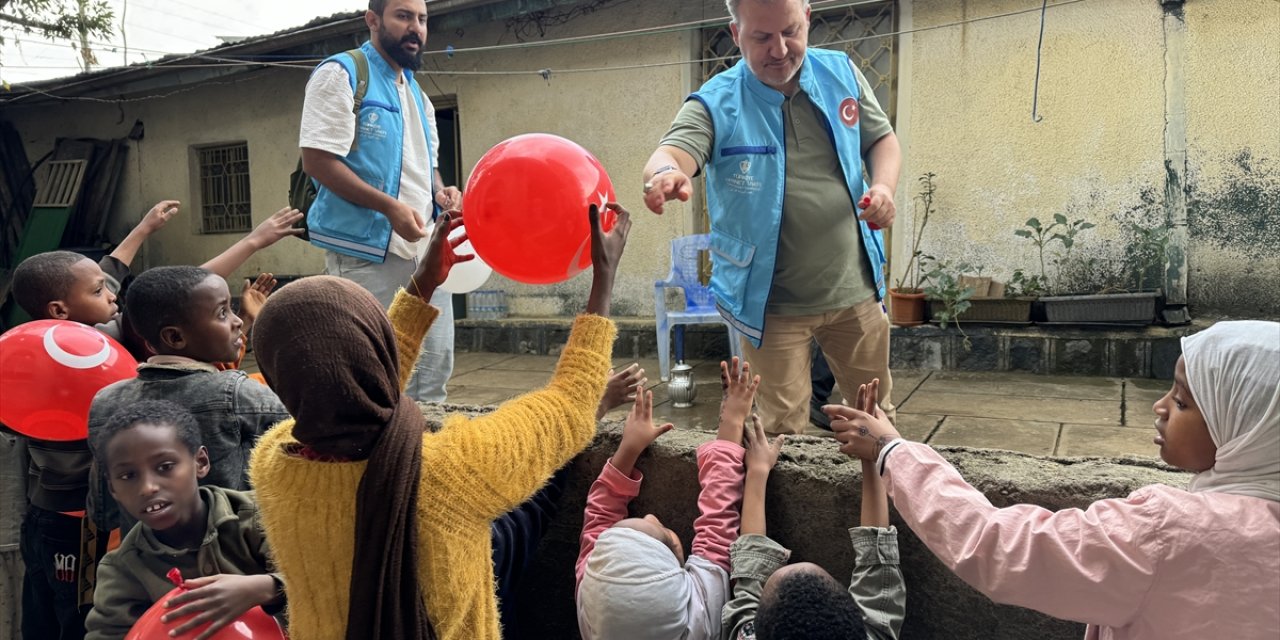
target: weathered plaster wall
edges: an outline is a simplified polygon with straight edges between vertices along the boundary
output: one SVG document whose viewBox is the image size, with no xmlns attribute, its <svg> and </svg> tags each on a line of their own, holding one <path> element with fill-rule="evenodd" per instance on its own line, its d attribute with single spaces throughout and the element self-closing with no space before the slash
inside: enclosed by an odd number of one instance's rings
<svg viewBox="0 0 1280 640">
<path fill-rule="evenodd" d="M 651 214 L 643 205 L 640 185 L 643 166 L 692 86 L 690 61 L 697 32 L 684 31 L 570 44 L 471 52 L 467 48 L 519 42 L 511 25 L 498 22 L 432 35 L 430 49 L 452 45 L 459 50 L 452 58 L 430 57 L 426 68 L 438 70 L 427 84 L 430 92 L 458 96 L 462 145 L 462 164 L 467 173 L 489 148 L 508 137 L 527 132 L 553 133 L 574 140 L 596 155 L 611 176 L 619 202 L 631 211 L 635 221 L 615 290 L 615 309 L 621 315 L 653 315 L 653 282 L 667 275 L 670 239 L 694 231 L 690 206 L 672 206 L 662 218 Z M 549 24 L 541 37 L 535 30 L 521 31 L 529 43 L 683 22 L 723 14 L 723 4 L 708 2 L 713 9 L 705 12 L 701 3 L 652 3 L 616 0 L 559 25 Z M 513 314 L 541 316 L 575 313 L 584 305 L 591 274 L 585 273 L 565 283 L 547 286 L 524 285 L 496 275 L 485 287 L 506 289 Z M 468 75 L 469 72 L 519 71 L 525 73 L 498 75 Z M 574 72 L 605 67 L 632 67 L 623 69 Z M 552 70 L 547 79 L 535 73 L 542 68 Z M 537 212 L 530 212 L 530 224 L 539 224 Z"/>
<path fill-rule="evenodd" d="M 1046 220 L 1059 213 L 1099 225 L 1080 236 L 1077 254 L 1099 261 L 1088 274 L 1065 278 L 1064 286 L 1089 289 L 1133 280 L 1123 268 L 1133 237 L 1127 222 L 1164 222 L 1166 92 L 1166 44 L 1162 3 L 1142 0 L 1050 7 L 1045 26 L 1037 122 L 1031 119 L 1040 15 L 1037 10 L 954 26 L 943 25 L 1038 7 L 1038 3 L 1010 0 L 914 0 L 904 15 L 910 16 L 901 68 L 900 112 L 908 123 L 900 218 L 894 240 L 894 255 L 907 255 L 919 174 L 937 173 L 937 212 L 925 234 L 924 253 L 985 266 L 984 274 L 1005 278 L 1018 268 L 1039 271 L 1034 246 L 1012 234 L 1031 216 Z M 1255 0 L 1191 1 L 1185 3 L 1185 94 L 1189 235 L 1189 299 L 1193 314 L 1274 317 L 1280 314 L 1280 290 L 1266 284 L 1280 275 L 1280 224 L 1280 89 L 1280 6 Z"/>
<path fill-rule="evenodd" d="M 768 486 L 767 510 L 769 534 L 792 551 L 792 561 L 811 561 L 824 567 L 841 581 L 848 581 L 854 562 L 846 528 L 855 525 L 860 502 L 860 464 L 840 454 L 829 440 L 804 436 L 789 439 Z M 1139 487 L 1155 483 L 1184 486 L 1188 475 L 1154 468 L 1150 462 L 1085 459 L 1053 460 L 1000 451 L 944 448 L 942 454 L 997 506 L 1033 502 L 1049 509 L 1082 508 L 1101 498 L 1124 496 Z M 893 513 L 892 518 L 899 530 L 902 569 L 907 585 L 907 614 L 903 638 L 1075 640 L 1083 636 L 1083 626 L 1017 607 L 995 604 L 966 585 L 945 568 Z M 603 424 L 595 443 L 573 461 L 569 489 L 521 589 L 520 608 L 526 637 L 577 638 L 573 584 L 586 491 L 620 441 L 621 423 Z M 631 515 L 655 514 L 680 536 L 687 549 L 692 539 L 692 523 L 697 514 L 698 487 L 695 451 L 711 434 L 676 429 L 658 440 L 637 464 L 645 476 L 640 496 L 630 504 Z M 429 419 L 439 420 L 440 408 L 424 407 Z"/>
<path fill-rule="evenodd" d="M 1280 226 L 1280 4 L 1256 0 L 1192 1 L 1184 6 L 1187 29 L 1187 112 L 1190 293 L 1192 301 L 1214 312 L 1239 317 L 1280 318 Z"/>
<path fill-rule="evenodd" d="M 27 108 L 18 105 L 5 108 L 5 116 L 14 122 L 33 161 L 53 149 L 57 138 L 91 137 L 98 138 L 124 137 L 139 119 L 145 124 L 144 139 L 130 143 L 125 171 L 112 210 L 111 237 L 118 242 L 155 202 L 174 197 L 183 203 L 182 212 L 148 242 L 135 265 L 135 270 L 161 265 L 201 263 L 229 247 L 244 234 L 200 234 L 198 172 L 193 168 L 192 145 L 247 141 L 251 171 L 250 182 L 253 224 L 259 223 L 287 204 L 288 175 L 294 170 L 298 158 L 297 139 L 303 91 L 307 77 L 306 70 L 281 70 L 236 77 L 225 84 L 202 85 L 171 96 L 116 105 L 81 101 Z M 302 242 L 288 239 L 252 257 L 232 278 L 233 296 L 239 293 L 238 279 L 263 271 L 281 274 L 311 274 L 323 271 L 323 253 Z"/>
<path fill-rule="evenodd" d="M 1036 11 L 953 26 L 942 25 L 1027 9 L 1032 5 L 1022 0 L 915 0 L 911 8 L 913 34 L 902 81 L 911 83 L 910 122 L 900 200 L 903 214 L 896 227 L 895 255 L 905 255 L 915 207 L 909 197 L 918 191 L 917 177 L 926 172 L 937 173 L 936 210 L 925 233 L 924 253 L 985 266 L 984 273 L 1005 279 L 1016 267 L 1038 271 L 1038 261 L 1032 245 L 1012 233 L 1032 216 L 1046 222 L 1058 212 L 1097 223 L 1079 249 L 1101 254 L 1100 243 L 1122 235 L 1111 216 L 1136 204 L 1141 190 L 1157 185 L 1163 176 L 1163 88 L 1160 9 L 1156 2 L 1127 1 L 1093 5 L 1084 2 L 1050 9 L 1045 28 L 1037 122 L 1032 119 L 1040 15 Z"/>
</svg>

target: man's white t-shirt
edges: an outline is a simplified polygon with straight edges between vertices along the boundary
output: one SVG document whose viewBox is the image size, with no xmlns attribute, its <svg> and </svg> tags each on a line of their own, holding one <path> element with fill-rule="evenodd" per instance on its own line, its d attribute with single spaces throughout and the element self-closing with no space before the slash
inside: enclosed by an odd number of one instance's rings
<svg viewBox="0 0 1280 640">
<path fill-rule="evenodd" d="M 352 112 L 354 96 L 349 75 L 340 63 L 327 63 L 315 70 L 307 84 L 301 122 L 299 146 L 326 151 L 345 158 L 355 140 L 356 119 Z M 427 95 L 423 94 L 426 126 L 431 142 L 429 150 L 426 137 L 418 134 L 423 130 L 423 120 L 409 91 L 418 91 L 418 84 L 409 85 L 401 75 L 397 84 L 401 111 L 404 117 L 403 153 L 398 200 L 414 209 L 429 227 L 433 203 L 431 188 L 431 166 L 438 166 L 438 134 L 433 106 Z M 388 249 L 389 253 L 410 260 L 417 256 L 420 242 L 408 242 L 393 231 Z"/>
</svg>

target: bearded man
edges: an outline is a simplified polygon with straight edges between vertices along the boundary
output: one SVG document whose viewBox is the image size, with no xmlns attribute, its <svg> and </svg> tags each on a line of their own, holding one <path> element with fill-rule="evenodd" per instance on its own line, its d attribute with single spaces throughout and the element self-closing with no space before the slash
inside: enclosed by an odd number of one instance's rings
<svg viewBox="0 0 1280 640">
<path fill-rule="evenodd" d="M 421 242 L 427 235 L 435 211 L 461 207 L 461 192 L 454 186 L 446 186 L 438 169 L 438 134 L 433 106 L 412 74 L 421 67 L 421 55 L 427 39 L 427 9 L 424 0 L 370 0 L 365 18 L 371 37 L 358 49 L 333 55 L 317 66 L 307 85 L 301 122 L 300 143 L 303 168 L 317 184 L 317 197 L 308 212 L 307 223 L 311 243 L 326 250 L 326 273 L 354 281 L 372 293 L 387 308 L 399 287 L 415 272 Z M 441 311 L 427 335 L 406 393 L 420 402 L 443 402 L 446 397 L 445 385 L 453 370 L 454 325 L 450 294 L 438 289 L 430 303 Z M 361 68 L 366 69 L 367 84 L 357 88 Z M 362 98 L 354 115 L 356 95 Z"/>
</svg>

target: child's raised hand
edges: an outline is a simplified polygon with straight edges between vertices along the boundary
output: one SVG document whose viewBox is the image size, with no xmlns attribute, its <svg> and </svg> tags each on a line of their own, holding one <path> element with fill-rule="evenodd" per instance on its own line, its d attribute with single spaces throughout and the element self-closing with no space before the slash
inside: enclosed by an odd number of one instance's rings
<svg viewBox="0 0 1280 640">
<path fill-rule="evenodd" d="M 597 410 L 597 420 L 601 419 L 606 414 L 613 409 L 636 399 L 637 388 L 647 384 L 643 369 L 635 362 L 620 371 L 610 370 L 605 390 Z"/>
<path fill-rule="evenodd" d="M 179 213 L 180 207 L 180 201 L 176 200 L 162 200 L 153 206 L 144 216 L 138 226 L 143 231 L 148 235 L 152 234 L 165 226 L 171 218 Z"/>
<path fill-rule="evenodd" d="M 674 428 L 673 423 L 665 423 L 660 426 L 655 426 L 652 417 L 653 392 L 645 389 L 637 389 L 633 406 L 625 421 L 621 443 L 619 447 L 619 454 L 625 453 L 637 457 L 660 436 Z"/>
<path fill-rule="evenodd" d="M 748 473 L 762 473 L 767 475 L 776 464 L 785 439 L 785 435 L 779 435 L 770 440 L 764 429 L 763 424 L 758 414 L 753 414 L 749 423 L 745 429 L 747 447 L 746 448 L 745 463 Z"/>
<path fill-rule="evenodd" d="M 467 240 L 467 235 L 462 233 L 453 238 L 449 237 L 453 231 L 463 226 L 462 212 L 450 211 L 441 214 L 430 236 L 424 257 L 420 260 L 417 268 L 406 288 L 425 302 L 429 302 L 436 288 L 446 280 L 453 265 L 474 259 L 475 255 L 470 253 L 462 254 L 457 253 L 457 248 Z"/>
<path fill-rule="evenodd" d="M 242 292 L 240 317 L 247 324 L 251 323 L 259 314 L 269 295 L 277 285 L 277 281 L 271 273 L 260 273 L 254 282 L 246 279 Z"/>
<path fill-rule="evenodd" d="M 852 457 L 874 461 L 883 447 L 901 436 L 877 403 L 879 380 L 875 379 L 868 385 L 860 385 L 855 401 L 863 408 L 857 408 L 840 405 L 825 405 L 822 411 L 832 418 L 831 427 L 841 445 L 840 451 Z"/>
<path fill-rule="evenodd" d="M 299 237 L 306 231 L 301 228 L 295 228 L 294 224 L 301 220 L 305 215 L 300 211 L 286 206 L 265 220 L 252 230 L 247 238 L 256 252 L 271 246 L 285 237 Z"/>
<path fill-rule="evenodd" d="M 749 363 L 741 362 L 738 357 L 733 357 L 729 362 L 721 361 L 721 375 L 724 392 L 719 419 L 719 438 L 739 443 L 743 441 L 743 433 L 745 422 L 751 411 L 755 394 L 761 381 L 759 376 L 751 376 Z"/>
<path fill-rule="evenodd" d="M 184 580 L 183 586 L 187 591 L 166 601 L 163 605 L 168 609 L 175 609 L 162 616 L 161 621 L 167 622 L 191 616 L 170 633 L 174 636 L 185 634 L 207 623 L 211 623 L 195 640 L 206 640 L 231 623 L 255 606 L 270 603 L 279 596 L 275 579 L 265 574 L 247 576 L 227 574 Z"/>
</svg>

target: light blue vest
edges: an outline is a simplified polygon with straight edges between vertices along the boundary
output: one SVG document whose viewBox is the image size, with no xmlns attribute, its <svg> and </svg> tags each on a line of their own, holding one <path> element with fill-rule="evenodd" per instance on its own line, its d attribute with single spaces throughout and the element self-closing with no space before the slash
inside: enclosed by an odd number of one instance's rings
<svg viewBox="0 0 1280 640">
<path fill-rule="evenodd" d="M 397 88 L 397 73 L 367 40 L 361 47 L 369 62 L 369 84 L 358 116 L 355 145 L 342 162 L 364 181 L 394 198 L 398 197 L 403 154 L 404 124 Z M 318 247 L 378 263 L 384 263 L 392 231 L 390 221 L 380 212 L 358 206 L 345 200 L 317 181 L 317 196 L 306 217 L 311 243 Z M 427 116 L 421 93 L 412 71 L 405 69 L 402 74 L 421 116 L 424 130 L 416 134 L 425 136 L 428 153 L 428 180 L 434 180 L 434 167 L 430 164 L 434 155 L 430 137 L 426 131 Z M 355 90 L 357 74 L 353 58 L 344 52 L 327 58 L 321 65 L 335 61 L 346 70 Z"/>
<path fill-rule="evenodd" d="M 715 141 L 706 166 L 707 198 L 710 217 L 713 271 L 710 285 L 721 313 L 758 348 L 763 338 L 765 312 L 774 277 L 782 215 L 786 164 L 782 105 L 785 95 L 761 83 L 742 61 L 709 80 L 687 99 L 700 100 L 712 117 Z M 809 48 L 800 72 L 799 85 L 820 112 L 840 159 L 851 198 L 860 196 L 866 189 L 862 174 L 860 135 L 856 120 L 847 125 L 840 113 L 852 114 L 849 101 L 860 100 L 859 86 L 846 53 Z M 885 296 L 883 235 L 860 221 L 860 228 L 879 300 Z"/>
</svg>

